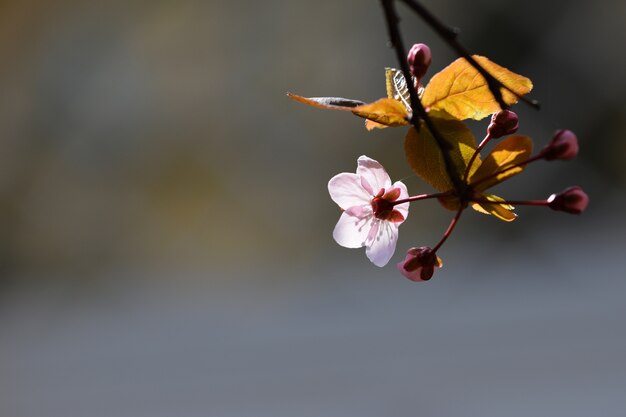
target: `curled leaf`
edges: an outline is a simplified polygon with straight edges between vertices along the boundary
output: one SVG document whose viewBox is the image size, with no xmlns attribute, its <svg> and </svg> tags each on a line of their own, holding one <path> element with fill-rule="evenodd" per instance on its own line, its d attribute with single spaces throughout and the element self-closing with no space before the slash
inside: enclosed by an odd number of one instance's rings
<svg viewBox="0 0 626 417">
<path fill-rule="evenodd" d="M 407 83 L 402 71 L 394 68 L 385 68 L 385 74 L 387 97 L 391 99 L 394 99 L 402 103 L 408 111 L 411 111 L 411 105 L 410 96 Z M 411 82 L 415 82 L 414 77 Z"/>
<path fill-rule="evenodd" d="M 359 106 L 365 104 L 364 102 L 358 100 L 336 97 L 312 97 L 308 98 L 288 92 L 287 96 L 296 101 L 316 107 L 327 109 L 337 110 L 350 111 Z"/>
<path fill-rule="evenodd" d="M 291 93 L 287 93 L 287 96 L 296 101 L 315 107 L 333 110 L 350 111 L 354 114 L 360 117 L 366 118 L 366 129 L 371 130 L 374 128 L 382 128 L 390 126 L 400 126 L 407 125 L 410 114 L 406 107 L 398 100 L 387 98 L 383 98 L 371 103 L 367 103 L 357 100 L 335 97 L 304 97 Z"/>
<path fill-rule="evenodd" d="M 501 110 L 499 105 L 489 90 L 487 82 L 483 76 L 464 58 L 459 58 L 441 71 L 434 75 L 425 89 L 422 99 L 423 106 L 430 110 L 444 110 L 455 119 L 462 120 L 469 118 L 479 120 Z M 518 96 L 523 96 L 532 90 L 531 80 L 496 64 L 485 57 L 476 55 L 472 57 L 493 77 L 516 94 L 512 93 L 506 89 L 501 88 L 503 100 L 508 105 L 515 104 L 518 100 Z"/>
</svg>

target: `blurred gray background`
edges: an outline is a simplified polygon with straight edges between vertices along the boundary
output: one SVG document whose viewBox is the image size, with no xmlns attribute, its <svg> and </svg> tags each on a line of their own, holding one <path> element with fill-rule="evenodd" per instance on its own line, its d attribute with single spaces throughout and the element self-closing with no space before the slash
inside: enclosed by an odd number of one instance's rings
<svg viewBox="0 0 626 417">
<path fill-rule="evenodd" d="M 433 202 L 414 204 L 401 232 L 397 255 L 382 270 L 370 264 L 362 251 L 337 247 L 330 234 L 340 212 L 327 195 L 326 182 L 336 173 L 355 170 L 357 156 L 365 154 L 380 161 L 415 194 L 431 190 L 411 173 L 402 153 L 403 129 L 366 132 L 360 118 L 306 107 L 284 97 L 287 91 L 309 96 L 336 95 L 369 101 L 384 96 L 384 66 L 396 66 L 378 1 L 143 1 L 0 1 L 0 417 L 225 417 L 568 416 L 626 416 L 626 244 L 625 195 L 626 116 L 625 1 L 423 1 L 447 23 L 462 29 L 461 40 L 471 50 L 532 79 L 541 112 L 518 106 L 522 129 L 542 147 L 557 127 L 574 129 L 581 142 L 581 156 L 570 163 L 539 163 L 497 191 L 509 198 L 541 198 L 575 183 L 584 187 L 593 201 L 581 217 L 522 207 L 513 225 L 469 211 L 441 253 L 445 265 L 428 284 L 411 284 L 392 267 L 410 246 L 436 244 L 451 215 Z M 401 5 L 405 43 L 428 42 L 434 55 L 430 76 L 454 59 L 453 53 Z M 478 136 L 486 124 L 474 123 Z"/>
</svg>

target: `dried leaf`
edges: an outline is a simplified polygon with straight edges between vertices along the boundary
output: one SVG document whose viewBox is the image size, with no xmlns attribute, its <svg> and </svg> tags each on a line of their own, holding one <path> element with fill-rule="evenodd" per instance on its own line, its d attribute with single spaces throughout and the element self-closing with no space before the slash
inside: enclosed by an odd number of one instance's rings
<svg viewBox="0 0 626 417">
<path fill-rule="evenodd" d="M 407 83 L 403 74 L 400 70 L 393 68 L 385 68 L 385 73 L 387 97 L 401 102 L 410 113 L 411 109 L 411 105 L 410 96 Z"/>
<path fill-rule="evenodd" d="M 465 58 L 459 58 L 441 71 L 434 75 L 425 89 L 422 101 L 425 108 L 432 110 L 444 110 L 457 120 L 472 119 L 479 120 L 501 110 L 499 105 L 489 90 L 486 80 Z M 485 57 L 475 55 L 473 57 L 486 71 L 503 84 L 520 96 L 527 94 L 532 88 L 531 80 L 494 63 Z M 503 99 L 506 104 L 511 105 L 518 101 L 517 96 L 505 89 L 501 89 Z"/>
<path fill-rule="evenodd" d="M 287 96 L 296 101 L 315 107 L 333 110 L 350 111 L 356 115 L 367 119 L 365 125 L 368 130 L 375 128 L 382 128 L 390 126 L 401 126 L 408 125 L 409 113 L 404 105 L 399 101 L 387 98 L 380 99 L 372 103 L 367 103 L 357 100 L 335 97 L 312 97 L 308 98 L 291 93 L 287 93 Z"/>
<path fill-rule="evenodd" d="M 356 115 L 387 126 L 400 126 L 407 125 L 408 123 L 409 114 L 403 104 L 396 100 L 387 98 L 383 98 L 371 103 L 361 105 L 352 109 L 352 112 Z"/>
<path fill-rule="evenodd" d="M 533 143 L 529 137 L 520 135 L 514 135 L 508 137 L 497 144 L 491 152 L 469 178 L 469 183 L 474 183 L 489 176 L 494 176 L 480 183 L 475 186 L 476 191 L 483 191 L 513 176 L 518 174 L 524 170 L 524 166 L 516 167 L 504 172 L 494 175 L 496 172 L 505 170 L 528 159 L 532 151 Z"/>
<path fill-rule="evenodd" d="M 454 186 L 448 175 L 440 148 L 431 133 L 422 121 L 419 133 L 412 126 L 409 130 L 405 139 L 405 153 L 408 161 L 414 172 L 439 191 L 448 191 Z M 433 123 L 445 141 L 452 146 L 450 153 L 454 169 L 461 178 L 468 163 L 476 148 L 476 141 L 470 130 L 464 123 L 457 120 L 449 119 L 432 118 Z M 476 167 L 481 162 L 477 157 Z"/>
<path fill-rule="evenodd" d="M 352 111 L 354 108 L 365 104 L 364 102 L 357 100 L 335 97 L 312 97 L 308 98 L 288 92 L 287 96 L 296 101 L 316 107 L 327 109 L 348 111 Z"/>
</svg>

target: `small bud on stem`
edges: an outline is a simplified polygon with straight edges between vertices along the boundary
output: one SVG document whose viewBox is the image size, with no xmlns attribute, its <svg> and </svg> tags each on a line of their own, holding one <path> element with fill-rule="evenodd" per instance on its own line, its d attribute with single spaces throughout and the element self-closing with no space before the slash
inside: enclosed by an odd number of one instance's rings
<svg viewBox="0 0 626 417">
<path fill-rule="evenodd" d="M 430 49 L 427 45 L 419 43 L 421 44 L 414 44 L 409 51 L 407 59 L 409 66 L 410 71 L 413 76 L 417 79 L 418 84 L 427 71 L 432 62 L 432 58 Z"/>
<path fill-rule="evenodd" d="M 488 127 L 488 133 L 491 139 L 496 139 L 517 132 L 519 125 L 518 117 L 515 112 L 508 110 L 501 110 L 498 112 L 493 114 L 491 118 L 491 122 Z"/>
<path fill-rule="evenodd" d="M 572 159 L 577 155 L 579 148 L 576 135 L 570 130 L 563 129 L 556 131 L 550 143 L 543 148 L 541 152 L 544 158 L 549 161 L 557 159 L 562 160 L 567 160 Z"/>
<path fill-rule="evenodd" d="M 581 214 L 586 208 L 589 202 L 589 196 L 578 186 L 572 186 L 557 194 L 554 194 L 549 197 L 547 201 L 550 208 L 557 211 L 562 211 L 573 214 Z"/>
<path fill-rule="evenodd" d="M 440 258 L 438 258 L 435 251 L 428 247 L 415 247 L 408 250 L 405 260 L 397 264 L 398 270 L 407 278 L 412 281 L 417 282 L 426 281 L 430 279 L 434 273 L 434 269 L 442 267 L 442 262 Z"/>
</svg>

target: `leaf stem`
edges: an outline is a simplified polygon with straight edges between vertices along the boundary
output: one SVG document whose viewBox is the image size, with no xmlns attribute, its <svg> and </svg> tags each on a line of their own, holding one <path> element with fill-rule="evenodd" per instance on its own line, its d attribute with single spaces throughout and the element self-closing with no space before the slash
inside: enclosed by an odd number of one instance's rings
<svg viewBox="0 0 626 417">
<path fill-rule="evenodd" d="M 444 197 L 448 196 L 453 195 L 453 191 L 449 191 L 445 192 L 427 194 L 424 194 L 413 196 L 403 199 L 392 202 L 393 206 L 409 202 L 411 202 L 428 199 Z"/>
<path fill-rule="evenodd" d="M 451 234 L 459 220 L 460 217 L 465 207 L 460 207 L 462 208 L 459 208 L 455 216 L 450 223 L 442 238 L 433 249 L 433 252 L 436 252 L 443 244 Z"/>
<path fill-rule="evenodd" d="M 465 170 L 463 177 L 463 181 L 466 183 L 472 166 L 480 152 L 485 146 L 489 141 L 491 138 L 491 136 L 489 132 L 485 137 L 480 143 L 474 152 L 469 161 Z"/>
<path fill-rule="evenodd" d="M 545 200 L 500 200 L 496 201 L 485 198 L 472 198 L 471 201 L 478 203 L 502 204 L 515 205 L 539 206 L 545 206 L 549 205 L 549 201 Z"/>
</svg>

